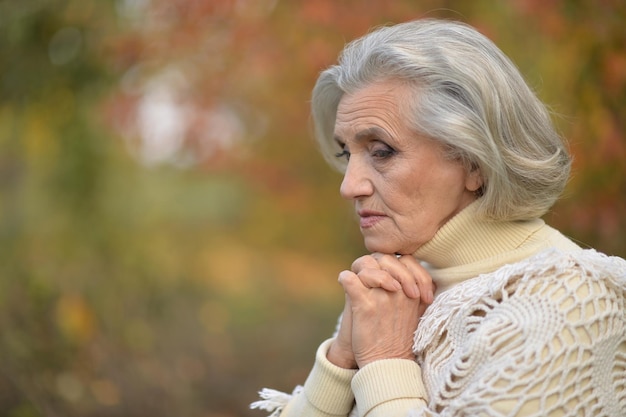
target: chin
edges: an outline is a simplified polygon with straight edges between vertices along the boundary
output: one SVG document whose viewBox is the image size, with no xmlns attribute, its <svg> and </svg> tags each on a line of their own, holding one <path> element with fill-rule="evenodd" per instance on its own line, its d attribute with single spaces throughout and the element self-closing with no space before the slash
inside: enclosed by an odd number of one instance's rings
<svg viewBox="0 0 626 417">
<path fill-rule="evenodd" d="M 367 239 L 363 242 L 366 248 L 370 253 L 374 253 L 393 254 L 400 253 L 403 251 L 399 251 L 399 248 L 392 246 L 394 245 L 385 244 L 381 242 L 377 242 L 369 241 Z"/>
<path fill-rule="evenodd" d="M 375 239 L 370 238 L 370 239 L 364 238 L 364 245 L 370 253 L 397 254 L 395 255 L 412 255 L 418 250 L 421 245 L 420 244 L 408 245 L 402 245 L 401 242 L 390 242 L 389 240 Z"/>
</svg>

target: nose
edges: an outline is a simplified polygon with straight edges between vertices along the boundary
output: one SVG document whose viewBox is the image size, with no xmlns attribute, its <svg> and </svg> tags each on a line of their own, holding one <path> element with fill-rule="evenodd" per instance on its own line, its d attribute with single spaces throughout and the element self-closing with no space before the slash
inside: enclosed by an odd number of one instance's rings
<svg viewBox="0 0 626 417">
<path fill-rule="evenodd" d="M 349 161 L 347 165 L 343 180 L 340 187 L 340 193 L 343 198 L 349 200 L 359 199 L 363 197 L 370 196 L 373 192 L 373 185 L 369 177 L 367 168 L 357 157 L 353 156 Z"/>
</svg>

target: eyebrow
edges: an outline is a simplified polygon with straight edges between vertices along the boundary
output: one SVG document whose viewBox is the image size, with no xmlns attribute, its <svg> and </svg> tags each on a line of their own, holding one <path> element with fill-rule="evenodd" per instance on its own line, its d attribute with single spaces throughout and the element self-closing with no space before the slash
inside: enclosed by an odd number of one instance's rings
<svg viewBox="0 0 626 417">
<path fill-rule="evenodd" d="M 374 137 L 380 138 L 385 137 L 389 137 L 389 134 L 383 129 L 374 125 L 373 127 L 367 128 L 360 131 L 356 134 L 355 139 L 358 142 L 362 142 L 371 138 Z M 345 145 L 345 142 L 338 135 L 334 135 L 334 139 L 336 143 L 340 146 Z"/>
</svg>

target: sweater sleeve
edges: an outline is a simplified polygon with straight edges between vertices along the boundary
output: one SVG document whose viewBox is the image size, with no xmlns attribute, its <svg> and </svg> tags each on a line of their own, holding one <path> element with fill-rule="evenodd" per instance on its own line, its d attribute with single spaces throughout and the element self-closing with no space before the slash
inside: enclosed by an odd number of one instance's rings
<svg viewBox="0 0 626 417">
<path fill-rule="evenodd" d="M 351 381 L 357 371 L 338 367 L 331 363 L 326 357 L 332 339 L 328 339 L 320 345 L 317 351 L 314 365 L 301 391 L 292 398 L 281 413 L 279 417 L 328 417 L 347 416 L 353 408 L 354 402 L 354 396 L 351 389 Z"/>
<path fill-rule="evenodd" d="M 426 392 L 422 380 L 421 369 L 415 361 L 403 359 L 387 359 L 373 362 L 359 370 L 352 381 L 352 388 L 356 398 L 358 417 L 387 417 L 406 416 L 409 411 L 423 408 L 425 404 Z"/>
<path fill-rule="evenodd" d="M 326 357 L 332 338 L 321 344 L 317 351 L 314 365 L 302 389 L 293 395 L 283 407 L 279 417 L 334 417 L 354 415 L 355 398 L 358 417 L 404 417 L 411 410 L 422 408 L 425 403 L 426 393 L 422 380 L 420 367 L 416 362 L 402 359 L 392 359 L 376 361 L 357 371 L 340 368 L 331 363 Z"/>
</svg>

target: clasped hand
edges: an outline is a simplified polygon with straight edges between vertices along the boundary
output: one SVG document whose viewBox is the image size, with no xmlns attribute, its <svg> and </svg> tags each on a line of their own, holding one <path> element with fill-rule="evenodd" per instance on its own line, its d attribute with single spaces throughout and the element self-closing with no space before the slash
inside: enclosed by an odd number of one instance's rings
<svg viewBox="0 0 626 417">
<path fill-rule="evenodd" d="M 361 368 L 375 360 L 395 358 L 415 359 L 412 349 L 414 333 L 420 318 L 433 299 L 434 285 L 430 276 L 414 257 L 407 255 L 398 256 L 375 253 L 357 259 L 352 265 L 350 270 L 342 271 L 339 275 L 339 281 L 345 292 L 345 304 L 339 330 L 329 349 L 327 356 L 328 360 L 338 366 L 345 368 Z"/>
</svg>

